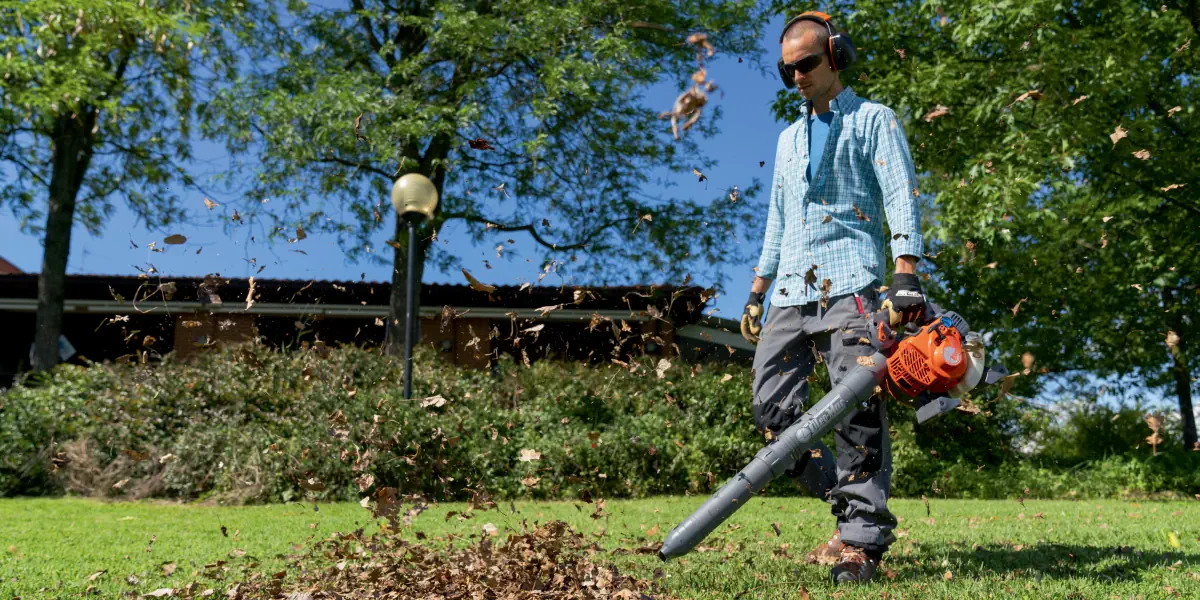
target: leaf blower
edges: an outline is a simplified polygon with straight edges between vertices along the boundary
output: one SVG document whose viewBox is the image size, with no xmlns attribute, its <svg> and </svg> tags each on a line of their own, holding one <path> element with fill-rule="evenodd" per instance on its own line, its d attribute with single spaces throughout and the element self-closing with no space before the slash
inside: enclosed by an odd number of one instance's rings
<svg viewBox="0 0 1200 600">
<path fill-rule="evenodd" d="M 877 350 L 872 356 L 860 357 L 857 366 L 846 374 L 837 385 L 810 409 L 757 453 L 750 463 L 714 493 L 699 509 L 669 532 L 657 555 L 663 560 L 686 554 L 772 480 L 790 470 L 817 441 L 850 414 L 856 405 L 866 406 L 867 400 L 876 393 L 886 392 L 897 398 L 915 399 L 917 406 L 917 417 L 919 424 L 958 407 L 960 397 L 981 383 L 993 384 L 1008 374 L 1000 364 L 984 370 L 985 351 L 982 337 L 971 331 L 964 318 L 952 311 L 944 311 L 934 303 L 927 303 L 923 323 L 916 325 L 915 332 L 893 330 L 890 312 L 886 308 L 863 318 L 870 319 L 871 345 Z"/>
</svg>

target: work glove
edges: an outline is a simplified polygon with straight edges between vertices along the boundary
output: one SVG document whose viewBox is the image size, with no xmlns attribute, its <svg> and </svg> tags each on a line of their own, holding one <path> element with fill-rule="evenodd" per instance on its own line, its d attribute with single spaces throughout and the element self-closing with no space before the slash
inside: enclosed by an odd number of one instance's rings
<svg viewBox="0 0 1200 600">
<path fill-rule="evenodd" d="M 889 310 L 889 318 L 891 327 L 900 327 L 911 322 L 919 321 L 924 313 L 926 300 L 916 274 L 896 273 L 893 277 L 893 281 L 881 306 Z"/>
<path fill-rule="evenodd" d="M 744 338 L 752 344 L 757 344 L 759 340 L 759 335 L 762 329 L 763 302 L 765 298 L 765 293 L 757 293 L 752 291 L 745 306 L 744 312 L 741 318 L 741 332 Z"/>
</svg>

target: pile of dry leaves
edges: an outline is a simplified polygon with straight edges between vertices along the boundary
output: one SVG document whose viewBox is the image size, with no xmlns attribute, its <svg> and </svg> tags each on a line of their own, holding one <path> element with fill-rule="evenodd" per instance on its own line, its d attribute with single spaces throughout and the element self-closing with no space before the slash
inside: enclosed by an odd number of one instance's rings
<svg viewBox="0 0 1200 600">
<path fill-rule="evenodd" d="M 598 565 L 593 559 L 603 550 L 561 521 L 547 523 L 530 530 L 524 519 L 519 530 L 497 544 L 495 528 L 463 539 L 473 539 L 469 546 L 456 550 L 452 538 L 448 550 L 412 542 L 384 533 L 364 538 L 361 530 L 321 541 L 299 577 L 285 582 L 282 578 L 258 577 L 229 590 L 229 598 L 286 598 L 290 600 L 349 599 L 367 598 L 405 600 L 419 598 L 425 600 L 533 598 L 650 600 L 641 590 L 650 590 L 651 582 L 620 574 L 614 567 Z M 313 569 L 314 559 L 327 563 L 327 567 Z"/>
</svg>

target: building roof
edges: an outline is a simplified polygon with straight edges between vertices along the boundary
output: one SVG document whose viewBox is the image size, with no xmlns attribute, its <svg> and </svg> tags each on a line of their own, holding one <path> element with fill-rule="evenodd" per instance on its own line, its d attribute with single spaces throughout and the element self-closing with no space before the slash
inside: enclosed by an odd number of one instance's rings
<svg viewBox="0 0 1200 600">
<path fill-rule="evenodd" d="M 0 257 L 0 275 L 5 274 L 19 274 L 23 273 L 20 269 L 2 257 Z"/>
<path fill-rule="evenodd" d="M 652 305 L 660 315 L 680 325 L 698 322 L 711 294 L 698 286 L 679 287 L 666 285 L 616 286 L 497 286 L 493 292 L 479 291 L 468 285 L 427 283 L 421 286 L 419 304 L 424 307 L 463 306 L 531 309 L 558 305 L 575 309 L 644 311 Z M 250 286 L 249 278 L 211 277 L 217 285 L 203 287 L 206 277 L 171 277 L 155 273 L 135 276 L 122 275 L 72 274 L 66 276 L 66 301 L 106 300 L 160 302 L 165 298 L 173 302 L 206 302 L 210 297 L 205 290 L 212 287 L 224 304 L 245 303 Z M 384 282 L 318 280 L 314 279 L 254 279 L 255 303 L 311 305 L 316 304 L 378 306 L 388 306 L 392 285 Z M 4 299 L 37 299 L 38 274 L 34 273 L 0 275 Z M 577 290 L 581 301 L 576 304 Z"/>
</svg>

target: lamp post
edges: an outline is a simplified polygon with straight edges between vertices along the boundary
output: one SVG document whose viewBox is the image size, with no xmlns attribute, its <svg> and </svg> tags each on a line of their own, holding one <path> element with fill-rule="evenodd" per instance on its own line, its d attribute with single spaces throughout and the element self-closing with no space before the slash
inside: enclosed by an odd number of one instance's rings
<svg viewBox="0 0 1200 600">
<path fill-rule="evenodd" d="M 411 399 L 412 373 L 413 332 L 415 326 L 414 309 L 416 258 L 417 251 L 416 236 L 416 225 L 423 220 L 431 218 L 438 202 L 438 195 L 436 187 L 426 176 L 418 173 L 408 173 L 397 180 L 392 188 L 391 201 L 396 212 L 408 225 L 408 252 L 406 282 L 405 346 L 404 399 Z"/>
</svg>

